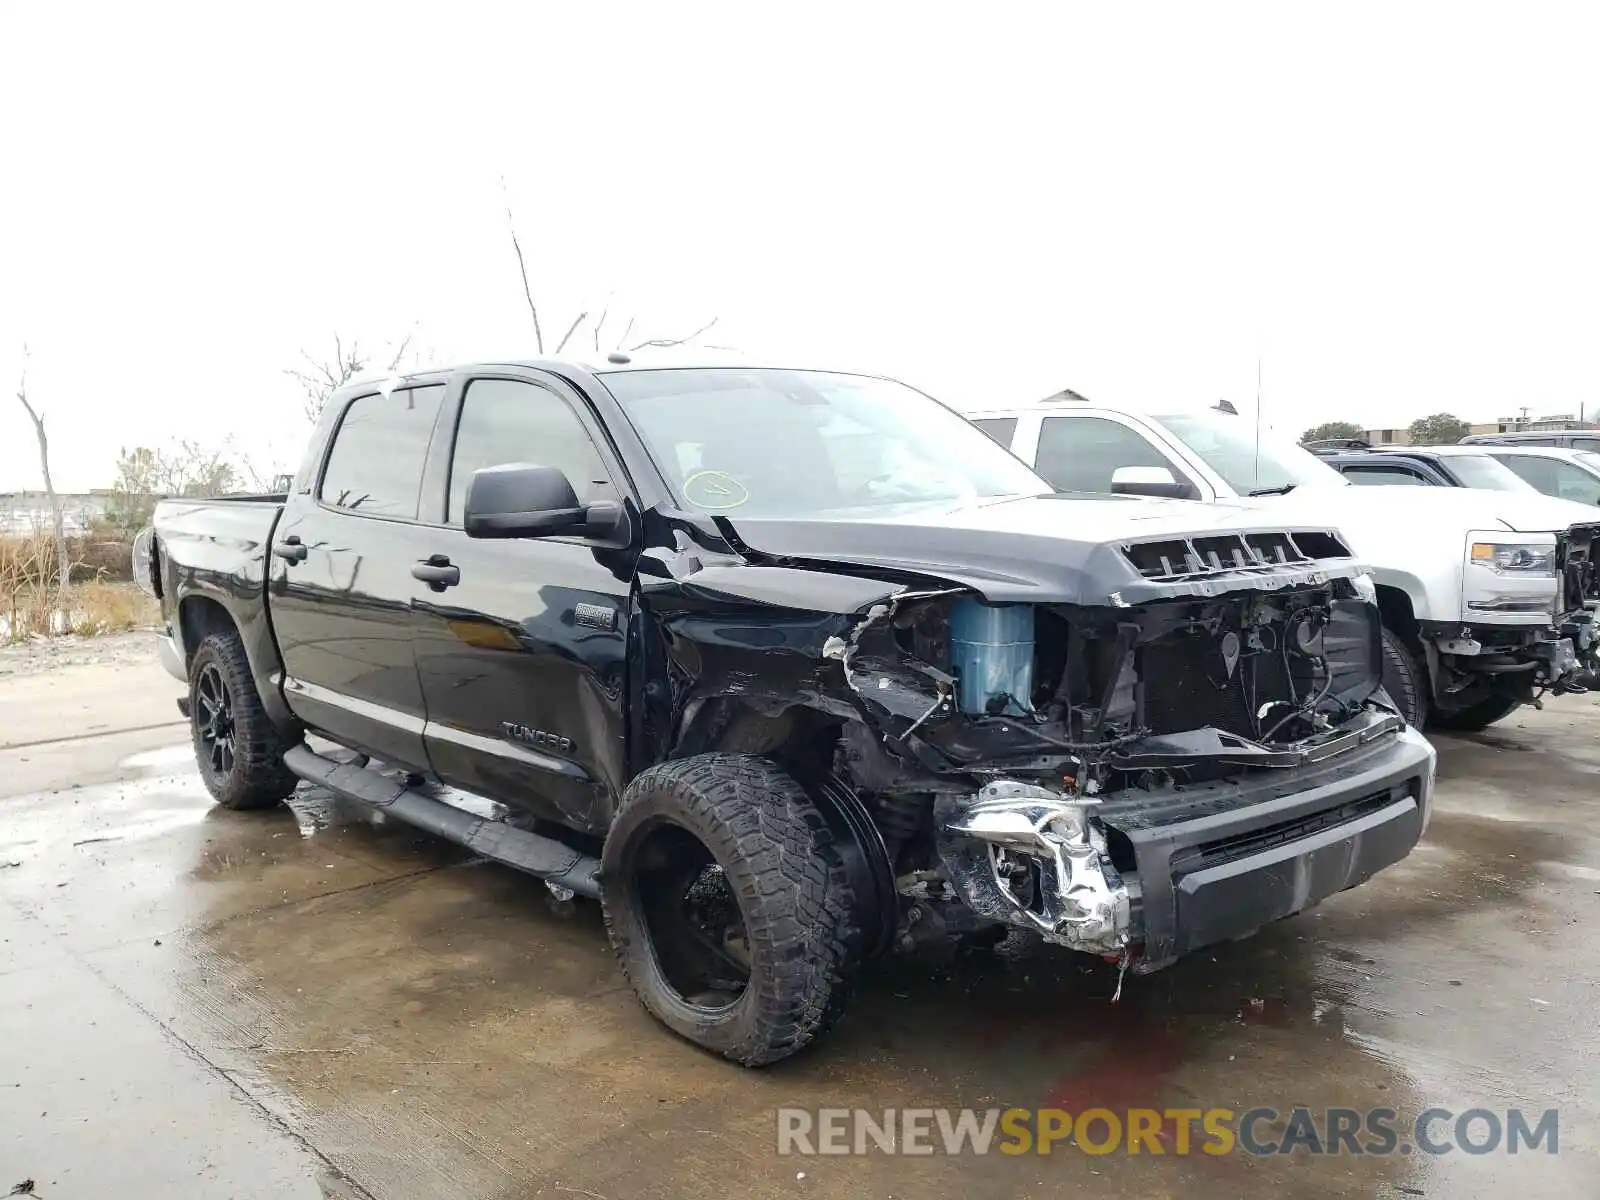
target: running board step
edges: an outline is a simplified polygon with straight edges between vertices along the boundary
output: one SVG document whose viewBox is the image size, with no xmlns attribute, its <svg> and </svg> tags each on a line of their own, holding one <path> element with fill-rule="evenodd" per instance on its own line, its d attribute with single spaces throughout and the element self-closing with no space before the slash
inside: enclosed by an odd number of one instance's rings
<svg viewBox="0 0 1600 1200">
<path fill-rule="evenodd" d="M 563 887 L 588 898 L 600 898 L 599 861 L 554 839 L 461 809 L 370 767 L 339 762 L 318 754 L 302 743 L 285 752 L 284 764 L 299 778 L 357 802 L 372 806 L 402 821 L 459 844 L 480 855 L 537 876 L 553 887 Z"/>
</svg>

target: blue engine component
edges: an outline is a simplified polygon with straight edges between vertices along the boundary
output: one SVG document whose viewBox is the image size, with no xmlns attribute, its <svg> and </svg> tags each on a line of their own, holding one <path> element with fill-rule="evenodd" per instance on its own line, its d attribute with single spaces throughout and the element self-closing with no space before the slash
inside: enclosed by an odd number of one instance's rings
<svg viewBox="0 0 1600 1200">
<path fill-rule="evenodd" d="M 958 706 L 965 713 L 984 714 L 997 697 L 1009 698 L 1000 711 L 1016 716 L 1031 711 L 1031 700 L 1035 634 L 1035 611 L 1032 605 L 992 605 L 971 599 L 960 600 L 952 607 L 949 620 L 951 662 L 958 679 Z"/>
</svg>

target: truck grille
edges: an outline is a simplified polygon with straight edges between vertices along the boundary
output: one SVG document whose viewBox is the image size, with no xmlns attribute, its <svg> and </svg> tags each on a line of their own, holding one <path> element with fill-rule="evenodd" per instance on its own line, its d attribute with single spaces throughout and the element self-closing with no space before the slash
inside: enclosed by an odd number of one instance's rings
<svg viewBox="0 0 1600 1200">
<path fill-rule="evenodd" d="M 1349 550 L 1336 535 L 1323 531 L 1270 531 L 1169 539 L 1125 544 L 1120 548 L 1123 556 L 1147 580 L 1174 580 L 1230 573 L 1252 573 L 1285 566 L 1308 566 L 1320 559 L 1352 557 Z"/>
</svg>

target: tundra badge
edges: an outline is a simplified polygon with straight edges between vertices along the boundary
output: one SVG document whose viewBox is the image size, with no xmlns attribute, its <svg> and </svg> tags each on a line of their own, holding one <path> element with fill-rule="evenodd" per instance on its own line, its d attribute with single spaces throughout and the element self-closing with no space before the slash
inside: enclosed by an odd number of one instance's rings
<svg viewBox="0 0 1600 1200">
<path fill-rule="evenodd" d="M 608 631 L 616 629 L 616 610 L 608 606 L 589 603 L 578 603 L 574 610 L 574 618 L 577 625 Z"/>
<path fill-rule="evenodd" d="M 569 753 L 575 749 L 574 741 L 563 736 L 512 722 L 503 722 L 501 726 L 510 740 L 527 745 L 552 749 Z"/>
</svg>

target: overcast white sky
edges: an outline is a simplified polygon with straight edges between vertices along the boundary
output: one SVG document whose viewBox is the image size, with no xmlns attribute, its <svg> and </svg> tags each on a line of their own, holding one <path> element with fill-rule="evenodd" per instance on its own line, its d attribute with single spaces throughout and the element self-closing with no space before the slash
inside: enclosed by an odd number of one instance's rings
<svg viewBox="0 0 1600 1200">
<path fill-rule="evenodd" d="M 532 353 L 532 334 L 507 237 L 499 178 L 512 199 L 548 337 L 613 292 L 611 327 L 636 312 L 635 336 L 681 334 L 718 315 L 714 341 L 797 362 L 883 369 L 960 403 L 1031 399 L 1062 386 L 1139 404 L 1252 402 L 1261 353 L 1268 422 L 1291 433 L 1326 416 L 1393 425 L 1441 409 L 1473 418 L 1600 406 L 1600 219 L 1598 5 L 1039 5 L 836 5 L 201 6 L 12 4 L 0 7 L 0 437 L 0 490 L 38 483 L 31 429 L 11 394 L 28 342 L 31 394 L 52 428 L 60 487 L 107 484 L 119 447 L 186 436 L 292 462 L 306 431 L 288 367 L 339 332 L 375 349 L 412 329 L 435 361 Z"/>
</svg>

